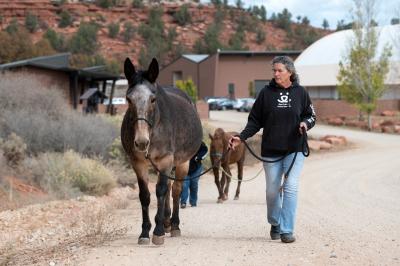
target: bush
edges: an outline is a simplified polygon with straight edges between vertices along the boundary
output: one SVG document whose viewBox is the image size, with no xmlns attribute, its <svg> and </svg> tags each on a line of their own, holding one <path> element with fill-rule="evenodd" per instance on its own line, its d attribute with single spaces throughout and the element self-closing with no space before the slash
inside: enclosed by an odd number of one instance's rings
<svg viewBox="0 0 400 266">
<path fill-rule="evenodd" d="M 190 97 L 193 103 L 196 103 L 197 99 L 197 89 L 194 83 L 190 77 L 189 79 L 185 81 L 183 80 L 177 80 L 176 82 L 176 86 L 183 91 Z"/>
<path fill-rule="evenodd" d="M 77 195 L 81 192 L 99 196 L 108 193 L 112 188 L 116 186 L 116 182 L 113 177 L 111 172 L 98 161 L 82 157 L 82 156 L 72 151 L 68 151 L 65 153 L 46 153 L 42 154 L 36 159 L 31 159 L 28 164 L 36 181 L 43 189 L 60 198 L 66 198 Z"/>
<path fill-rule="evenodd" d="M 37 16 L 32 14 L 33 13 L 28 13 L 25 19 L 25 26 L 28 31 L 32 33 L 36 32 L 36 31 L 38 28 L 38 18 Z"/>
<path fill-rule="evenodd" d="M 67 10 L 63 10 L 60 14 L 60 21 L 58 25 L 60 28 L 64 28 L 70 26 L 72 24 L 73 20 L 72 16 L 71 15 Z"/>
<path fill-rule="evenodd" d="M 24 142 L 22 138 L 18 136 L 14 133 L 11 133 L 5 141 L 0 142 L 0 148 L 3 150 L 3 154 L 6 159 L 9 166 L 14 167 L 18 166 L 23 160 L 25 158 L 27 146 Z"/>
<path fill-rule="evenodd" d="M 109 148 L 113 141 L 118 135 L 118 128 L 100 117 L 96 116 L 85 116 L 72 110 L 68 104 L 65 96 L 58 87 L 46 88 L 37 80 L 24 76 L 17 78 L 11 78 L 6 75 L 4 75 L 0 84 L 0 113 L 2 114 L 0 122 L 0 137 L 4 138 L 13 132 L 22 137 L 27 145 L 27 151 L 31 154 L 36 154 L 48 151 L 61 152 L 71 149 L 86 155 L 107 157 Z"/>
<path fill-rule="evenodd" d="M 144 7 L 143 0 L 133 0 L 132 3 L 132 7 L 135 8 L 142 8 Z"/>
<path fill-rule="evenodd" d="M 135 29 L 132 23 L 128 21 L 124 25 L 124 32 L 122 33 L 123 37 L 123 41 L 126 43 L 129 43 L 133 37 L 135 32 Z"/>
<path fill-rule="evenodd" d="M 187 4 L 183 4 L 179 9 L 173 16 L 175 20 L 176 20 L 179 25 L 183 26 L 191 22 L 191 15 L 188 10 L 188 6 Z"/>
<path fill-rule="evenodd" d="M 108 26 L 108 36 L 111 38 L 116 38 L 119 32 L 120 28 L 119 24 L 117 23 L 110 23 Z"/>
<path fill-rule="evenodd" d="M 72 37 L 69 44 L 69 48 L 72 53 L 80 53 L 90 55 L 94 55 L 97 50 L 99 46 L 98 42 L 97 44 L 97 39 L 98 25 L 97 25 L 93 23 L 82 23 L 79 28 L 78 30 Z"/>
<path fill-rule="evenodd" d="M 61 52 L 66 50 L 66 44 L 64 36 L 62 34 L 58 34 L 57 32 L 52 29 L 48 29 L 44 35 L 43 37 L 47 39 L 50 43 L 54 50 Z"/>
</svg>

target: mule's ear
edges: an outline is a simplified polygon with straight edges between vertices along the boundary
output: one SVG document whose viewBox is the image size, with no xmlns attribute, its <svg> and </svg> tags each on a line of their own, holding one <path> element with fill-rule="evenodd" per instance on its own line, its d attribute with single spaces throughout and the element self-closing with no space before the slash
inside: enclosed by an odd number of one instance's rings
<svg viewBox="0 0 400 266">
<path fill-rule="evenodd" d="M 133 79 L 136 73 L 135 67 L 134 66 L 129 58 L 126 58 L 125 62 L 124 63 L 124 70 L 125 76 L 129 83 L 129 84 L 133 83 Z"/>
<path fill-rule="evenodd" d="M 209 137 L 212 141 L 213 140 L 213 136 L 209 133 Z"/>
<path fill-rule="evenodd" d="M 148 80 L 150 83 L 154 83 L 156 80 L 158 76 L 159 72 L 159 66 L 157 61 L 154 57 L 151 62 L 147 71 L 147 76 Z"/>
</svg>

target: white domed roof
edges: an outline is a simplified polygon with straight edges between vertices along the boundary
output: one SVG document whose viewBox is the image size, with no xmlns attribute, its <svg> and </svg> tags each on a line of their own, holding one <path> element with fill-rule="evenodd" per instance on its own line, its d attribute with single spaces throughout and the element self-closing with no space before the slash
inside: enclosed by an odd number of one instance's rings
<svg viewBox="0 0 400 266">
<path fill-rule="evenodd" d="M 353 30 L 344 30 L 327 35 L 314 43 L 304 50 L 296 60 L 295 65 L 299 75 L 301 84 L 305 86 L 323 86 L 336 85 L 337 81 L 336 77 L 339 70 L 339 62 L 343 60 L 349 49 L 350 41 L 353 38 L 354 34 Z M 379 35 L 378 46 L 378 52 L 377 59 L 383 50 L 383 47 L 387 44 L 391 45 L 392 49 L 392 56 L 388 59 L 391 63 L 391 70 L 388 75 L 386 81 L 387 84 L 400 83 L 400 77 L 399 72 L 400 68 L 400 25 L 391 25 L 387 26 L 379 27 L 376 28 Z M 397 71 L 393 71 L 395 67 Z"/>
</svg>

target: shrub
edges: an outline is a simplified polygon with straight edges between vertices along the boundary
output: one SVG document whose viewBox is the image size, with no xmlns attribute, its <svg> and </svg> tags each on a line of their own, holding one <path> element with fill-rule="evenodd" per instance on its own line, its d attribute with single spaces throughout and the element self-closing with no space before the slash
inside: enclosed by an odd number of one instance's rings
<svg viewBox="0 0 400 266">
<path fill-rule="evenodd" d="M 67 50 L 66 49 L 66 44 L 64 36 L 62 34 L 58 34 L 57 32 L 52 29 L 48 29 L 44 35 L 44 39 L 45 37 L 50 43 L 54 50 L 59 51 L 59 52 Z"/>
<path fill-rule="evenodd" d="M 126 43 L 130 42 L 134 35 L 135 31 L 135 29 L 133 25 L 129 20 L 128 22 L 124 23 L 124 30 L 122 34 L 123 36 L 123 41 Z"/>
<path fill-rule="evenodd" d="M 28 31 L 32 33 L 35 32 L 38 28 L 38 18 L 37 16 L 32 14 L 33 13 L 28 13 L 25 19 L 25 26 Z"/>
<path fill-rule="evenodd" d="M 72 24 L 73 20 L 72 16 L 71 15 L 67 10 L 63 10 L 60 14 L 60 21 L 58 25 L 60 28 L 64 28 L 70 26 Z"/>
<path fill-rule="evenodd" d="M 27 146 L 24 142 L 22 138 L 18 136 L 14 133 L 11 133 L 5 141 L 0 142 L 0 146 L 6 159 L 9 166 L 14 167 L 18 166 L 23 160 L 25 158 Z"/>
<path fill-rule="evenodd" d="M 108 26 L 108 36 L 111 38 L 116 38 L 119 32 L 120 28 L 119 24 L 117 23 L 110 23 Z"/>
<path fill-rule="evenodd" d="M 19 136 L 23 138 L 27 146 L 28 153 L 35 154 L 48 151 L 58 152 L 62 152 L 69 149 L 91 156 L 100 156 L 107 157 L 109 147 L 118 135 L 118 128 L 100 117 L 96 116 L 85 116 L 72 110 L 67 103 L 66 98 L 58 87 L 46 88 L 37 80 L 33 79 L 26 75 L 18 78 L 11 78 L 6 75 L 4 75 L 0 84 L 0 113 L 2 114 L 0 122 L 0 137 L 5 137 L 14 132 Z"/>
<path fill-rule="evenodd" d="M 133 0 L 132 3 L 132 7 L 135 8 L 142 8 L 144 7 L 143 0 Z"/>
<path fill-rule="evenodd" d="M 72 151 L 68 151 L 64 153 L 46 153 L 42 154 L 36 159 L 31 159 L 29 166 L 36 181 L 43 189 L 55 195 L 60 198 L 67 198 L 71 196 L 74 196 L 80 192 L 87 193 L 93 195 L 103 195 L 109 192 L 116 184 L 111 172 L 98 161 L 82 157 L 81 155 Z"/>
<path fill-rule="evenodd" d="M 256 32 L 256 40 L 257 44 L 261 44 L 265 41 L 266 35 L 265 31 L 261 28 L 258 28 Z"/>
<path fill-rule="evenodd" d="M 190 77 L 188 80 L 184 81 L 185 80 L 180 80 L 176 81 L 176 86 L 183 91 L 186 92 L 193 102 L 194 103 L 196 103 L 197 99 L 197 89 L 192 79 Z"/>
<path fill-rule="evenodd" d="M 173 16 L 175 20 L 176 20 L 179 25 L 183 26 L 191 22 L 191 15 L 188 10 L 188 6 L 187 4 L 183 4 L 179 9 Z"/>
<path fill-rule="evenodd" d="M 99 46 L 98 42 L 97 44 L 97 39 L 98 25 L 97 25 L 93 23 L 82 23 L 79 28 L 77 32 L 73 35 L 70 41 L 69 46 L 70 51 L 74 53 L 80 53 L 90 55 L 94 55 L 97 50 Z"/>
</svg>

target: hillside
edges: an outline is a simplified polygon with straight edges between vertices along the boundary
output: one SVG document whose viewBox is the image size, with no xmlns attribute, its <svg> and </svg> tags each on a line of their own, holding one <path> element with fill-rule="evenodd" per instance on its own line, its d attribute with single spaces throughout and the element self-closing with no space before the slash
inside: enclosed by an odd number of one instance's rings
<svg viewBox="0 0 400 266">
<path fill-rule="evenodd" d="M 49 0 L 0 0 L 0 29 L 4 30 L 15 20 L 20 25 L 25 25 L 27 15 L 37 16 L 37 29 L 30 31 L 34 43 L 40 41 L 48 29 L 52 29 L 68 40 L 76 33 L 83 22 L 93 22 L 98 25 L 97 38 L 98 46 L 97 53 L 109 60 L 114 59 L 118 62 L 127 56 L 131 57 L 136 64 L 140 60 L 140 49 L 154 50 L 157 45 L 163 45 L 163 42 L 171 42 L 162 61 L 164 65 L 177 57 L 181 53 L 192 53 L 207 52 L 215 48 L 201 50 L 196 43 L 210 35 L 212 26 L 218 24 L 218 30 L 216 34 L 220 43 L 218 48 L 227 49 L 241 49 L 258 51 L 273 50 L 303 50 L 311 43 L 330 32 L 322 29 L 314 28 L 306 24 L 292 22 L 285 26 L 284 21 L 278 19 L 265 21 L 248 11 L 232 7 L 224 7 L 216 8 L 213 4 L 205 5 L 192 2 L 185 4 L 186 16 L 179 20 L 177 13 L 182 12 L 182 3 L 165 3 L 154 5 L 147 5 L 136 8 L 131 5 L 121 5 L 108 8 L 102 8 L 95 4 L 81 3 L 73 3 L 57 4 Z M 159 44 L 149 45 L 149 40 L 145 38 L 141 26 L 149 23 L 149 13 L 157 7 L 162 9 L 160 18 L 163 23 L 163 39 L 157 39 Z M 109 33 L 111 24 L 119 28 L 118 32 L 115 37 L 110 37 Z M 66 13 L 70 18 L 70 23 L 66 26 L 61 27 L 60 23 Z M 133 27 L 128 39 L 124 34 L 127 23 Z M 157 52 L 148 51 L 147 54 L 158 55 Z M 209 45 L 203 40 L 203 46 Z"/>
</svg>

